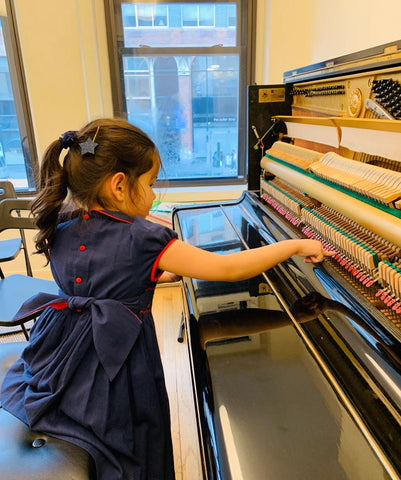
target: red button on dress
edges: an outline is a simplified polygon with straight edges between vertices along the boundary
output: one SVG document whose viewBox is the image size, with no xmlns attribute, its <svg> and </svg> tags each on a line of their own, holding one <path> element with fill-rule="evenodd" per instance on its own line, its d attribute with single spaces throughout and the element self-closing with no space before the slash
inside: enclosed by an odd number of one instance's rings
<svg viewBox="0 0 401 480">
<path fill-rule="evenodd" d="M 75 283 L 79 283 L 78 284 L 82 282 L 82 278 L 78 277 L 77 277 L 75 281 L 77 282 Z"/>
<path fill-rule="evenodd" d="M 79 251 L 85 251 L 86 250 L 86 246 L 84 245 L 80 245 L 79 249 L 81 250 Z"/>
</svg>

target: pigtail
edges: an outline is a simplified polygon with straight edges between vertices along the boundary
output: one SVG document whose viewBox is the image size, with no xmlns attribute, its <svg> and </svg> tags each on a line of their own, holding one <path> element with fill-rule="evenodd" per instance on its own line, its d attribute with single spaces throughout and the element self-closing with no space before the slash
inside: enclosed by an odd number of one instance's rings
<svg viewBox="0 0 401 480">
<path fill-rule="evenodd" d="M 66 172 L 60 162 L 60 154 L 63 148 L 62 144 L 58 140 L 51 143 L 44 155 L 41 166 L 40 173 L 40 189 L 39 193 L 33 202 L 31 208 L 32 213 L 39 231 L 35 238 L 35 246 L 38 253 L 44 253 L 48 261 L 50 256 L 49 251 L 52 240 L 58 221 L 60 211 L 68 191 L 68 185 Z"/>
</svg>

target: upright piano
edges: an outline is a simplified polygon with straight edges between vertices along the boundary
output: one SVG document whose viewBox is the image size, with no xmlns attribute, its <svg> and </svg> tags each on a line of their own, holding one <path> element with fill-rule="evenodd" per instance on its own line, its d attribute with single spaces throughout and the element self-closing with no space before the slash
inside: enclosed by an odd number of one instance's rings
<svg viewBox="0 0 401 480">
<path fill-rule="evenodd" d="M 307 264 L 296 256 L 250 280 L 232 283 L 184 279 L 186 339 L 190 358 L 204 479 L 284 480 L 401 479 L 401 90 L 401 42 L 396 42 L 284 73 L 283 85 L 249 86 L 249 189 L 237 201 L 179 207 L 173 211 L 173 224 L 181 239 L 204 249 L 224 254 L 257 247 L 290 238 L 317 238 L 336 255 L 319 264 Z"/>
</svg>

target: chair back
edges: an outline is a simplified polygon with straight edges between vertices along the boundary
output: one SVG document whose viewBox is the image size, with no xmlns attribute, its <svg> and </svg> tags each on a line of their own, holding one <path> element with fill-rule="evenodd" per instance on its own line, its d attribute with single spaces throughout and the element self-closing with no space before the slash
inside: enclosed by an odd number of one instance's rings
<svg viewBox="0 0 401 480">
<path fill-rule="evenodd" d="M 30 215 L 31 200 L 23 198 L 7 198 L 0 201 L 0 232 L 9 229 L 36 229 L 33 218 Z"/>
<path fill-rule="evenodd" d="M 0 181 L 0 201 L 6 198 L 17 198 L 17 197 L 13 184 L 9 181 Z"/>
</svg>

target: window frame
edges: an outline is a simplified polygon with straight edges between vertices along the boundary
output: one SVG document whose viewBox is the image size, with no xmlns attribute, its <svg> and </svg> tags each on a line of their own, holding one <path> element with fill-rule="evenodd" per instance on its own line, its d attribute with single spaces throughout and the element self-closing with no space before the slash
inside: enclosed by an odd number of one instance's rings
<svg viewBox="0 0 401 480">
<path fill-rule="evenodd" d="M 7 55 L 14 98 L 21 141 L 26 137 L 27 141 L 27 148 L 31 165 L 31 172 L 27 174 L 28 189 L 22 189 L 16 188 L 17 195 L 20 197 L 36 195 L 38 183 L 37 181 L 38 177 L 39 164 L 31 112 L 30 107 L 27 84 L 23 66 L 21 46 L 19 40 L 16 18 L 16 14 L 14 4 L 12 0 L 5 0 L 6 10 L 7 17 L 2 16 L 4 40 L 6 45 Z M 27 168 L 26 161 L 24 158 L 25 168 Z"/>
<path fill-rule="evenodd" d="M 237 27 L 237 47 L 224 47 L 217 45 L 210 47 L 176 47 L 164 48 L 142 45 L 136 48 L 124 47 L 124 34 L 120 4 L 125 0 L 105 0 L 105 12 L 111 80 L 112 98 L 114 115 L 127 118 L 127 110 L 124 93 L 124 82 L 123 59 L 124 55 L 146 56 L 169 55 L 209 55 L 239 54 L 247 68 L 240 68 L 239 73 L 238 136 L 238 172 L 236 177 L 225 177 L 182 179 L 168 179 L 168 183 L 172 187 L 246 185 L 248 176 L 247 167 L 247 86 L 254 83 L 255 67 L 255 52 L 256 6 L 257 0 L 221 0 L 206 3 L 237 3 L 240 7 L 239 17 L 240 23 Z M 161 0 L 158 4 L 185 4 L 192 3 L 199 4 L 203 0 Z M 158 0 L 141 0 L 141 3 L 154 3 Z M 182 27 L 190 29 L 195 27 Z M 230 26 L 226 28 L 234 28 Z"/>
</svg>

